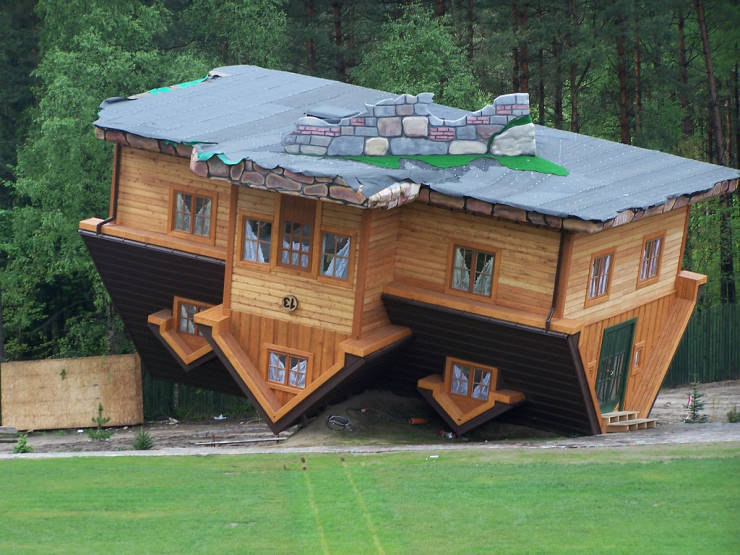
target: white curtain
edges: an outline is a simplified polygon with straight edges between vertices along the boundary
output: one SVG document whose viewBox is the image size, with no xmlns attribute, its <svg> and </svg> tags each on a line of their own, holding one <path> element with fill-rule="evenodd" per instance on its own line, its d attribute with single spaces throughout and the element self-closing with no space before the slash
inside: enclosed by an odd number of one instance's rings
<svg viewBox="0 0 740 555">
<path fill-rule="evenodd" d="M 473 398 L 476 398 L 484 401 L 488 399 L 491 377 L 491 372 L 485 372 L 483 378 L 480 383 L 475 386 L 472 395 Z"/>
<path fill-rule="evenodd" d="M 304 359 L 293 359 L 294 363 L 290 370 L 289 379 L 289 385 L 301 388 L 305 388 L 306 383 L 307 361 Z"/>
<path fill-rule="evenodd" d="M 190 195 L 185 195 L 182 193 L 176 193 L 176 216 L 175 229 L 185 231 L 190 231 Z M 186 196 L 188 201 L 186 203 Z"/>
<path fill-rule="evenodd" d="M 276 353 L 270 352 L 269 373 L 268 379 L 274 382 L 281 383 L 285 383 L 285 369 L 284 358 Z"/>
<path fill-rule="evenodd" d="M 453 376 L 451 388 L 451 392 L 457 394 L 464 395 L 468 395 L 468 369 L 455 364 L 453 367 Z"/>
<path fill-rule="evenodd" d="M 245 220 L 245 230 L 243 259 L 245 260 L 254 261 L 262 263 L 266 262 L 262 249 L 260 248 L 258 238 L 251 226 L 255 225 L 259 231 L 259 222 L 252 220 Z"/>
<path fill-rule="evenodd" d="M 466 264 L 464 254 L 464 250 L 459 247 L 455 249 L 455 258 L 453 266 L 453 281 L 452 286 L 453 288 L 467 291 L 469 288 L 469 269 Z"/>
<path fill-rule="evenodd" d="M 346 280 L 347 276 L 350 248 L 350 238 L 346 238 L 346 244 L 337 252 L 336 256 L 332 256 L 332 259 L 327 268 L 323 273 L 328 276 L 335 277 Z M 326 234 L 324 237 L 324 248 L 326 248 Z M 335 240 L 341 237 L 342 236 L 335 236 Z"/>
<path fill-rule="evenodd" d="M 482 271 L 475 280 L 473 291 L 475 293 L 483 295 L 490 295 L 491 291 L 491 284 L 493 269 L 494 258 L 490 255 Z M 483 254 L 479 253 L 478 256 L 484 256 Z"/>
<path fill-rule="evenodd" d="M 211 200 L 207 198 L 196 197 L 196 204 L 200 205 L 196 212 L 194 233 L 199 235 L 206 236 L 210 235 L 210 222 Z"/>
<path fill-rule="evenodd" d="M 661 240 L 662 239 L 658 238 L 654 240 L 654 244 L 651 255 L 652 255 L 648 276 L 652 276 L 656 275 L 657 271 L 658 260 L 660 249 Z"/>
</svg>

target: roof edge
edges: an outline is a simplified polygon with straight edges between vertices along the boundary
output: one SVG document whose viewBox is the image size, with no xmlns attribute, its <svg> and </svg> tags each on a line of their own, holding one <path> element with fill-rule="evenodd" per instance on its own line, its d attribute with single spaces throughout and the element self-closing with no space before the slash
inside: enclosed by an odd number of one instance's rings
<svg viewBox="0 0 740 555">
<path fill-rule="evenodd" d="M 198 159 L 197 153 L 192 146 L 163 139 L 149 138 L 119 130 L 103 128 L 95 125 L 95 135 L 99 139 L 143 150 L 168 154 L 190 159 L 190 169 L 194 174 L 204 178 L 225 180 L 238 185 L 296 195 L 368 209 L 390 209 L 415 201 L 430 205 L 459 210 L 476 215 L 493 217 L 560 230 L 594 233 L 633 222 L 643 218 L 668 212 L 714 197 L 731 194 L 738 189 L 738 178 L 723 180 L 706 189 L 692 193 L 669 198 L 665 202 L 646 208 L 632 208 L 621 211 L 614 217 L 605 221 L 585 220 L 574 217 L 563 217 L 527 210 L 511 205 L 491 203 L 470 197 L 454 197 L 434 191 L 427 185 L 408 182 L 396 183 L 369 198 L 362 192 L 362 184 L 358 190 L 353 189 L 341 176 L 308 176 L 282 168 L 266 169 L 249 160 L 243 160 L 235 164 L 227 164 L 216 156 L 204 161 Z"/>
</svg>

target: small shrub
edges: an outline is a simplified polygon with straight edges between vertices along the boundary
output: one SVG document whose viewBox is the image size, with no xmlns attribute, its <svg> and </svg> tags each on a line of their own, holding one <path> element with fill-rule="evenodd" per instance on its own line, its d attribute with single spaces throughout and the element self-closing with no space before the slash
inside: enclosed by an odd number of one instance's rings
<svg viewBox="0 0 740 555">
<path fill-rule="evenodd" d="M 731 423 L 735 423 L 740 422 L 740 410 L 739 412 L 737 406 L 734 406 L 727 414 L 727 421 Z"/>
<path fill-rule="evenodd" d="M 695 381 L 691 383 L 692 388 L 687 408 L 689 412 L 687 416 L 683 421 L 687 423 L 703 423 L 707 421 L 708 417 L 702 413 L 704 406 L 702 399 L 704 395 L 698 391 L 699 381 Z"/>
<path fill-rule="evenodd" d="M 153 448 L 154 444 L 153 439 L 149 433 L 142 428 L 136 435 L 133 442 L 133 446 L 135 450 L 149 450 Z"/>
<path fill-rule="evenodd" d="M 103 429 L 103 426 L 110 421 L 110 417 L 102 417 L 103 409 L 102 404 L 99 404 L 97 417 L 92 417 L 92 422 L 96 424 L 96 429 L 87 429 L 86 432 L 89 437 L 94 440 L 104 440 L 110 438 L 112 431 Z"/>
<path fill-rule="evenodd" d="M 33 452 L 33 447 L 27 443 L 27 433 L 19 433 L 18 439 L 16 445 L 14 446 L 13 453 L 17 454 L 24 453 L 28 453 Z"/>
</svg>

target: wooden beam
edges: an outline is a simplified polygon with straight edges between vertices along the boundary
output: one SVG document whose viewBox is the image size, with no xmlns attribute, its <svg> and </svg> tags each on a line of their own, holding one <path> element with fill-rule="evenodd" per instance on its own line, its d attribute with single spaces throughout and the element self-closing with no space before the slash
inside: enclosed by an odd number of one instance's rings
<svg viewBox="0 0 740 555">
<path fill-rule="evenodd" d="M 359 255 L 357 277 L 355 293 L 352 328 L 352 337 L 359 338 L 361 334 L 365 301 L 365 294 L 367 277 L 368 257 L 372 218 L 374 213 L 371 211 L 363 211 L 360 235 Z"/>
<path fill-rule="evenodd" d="M 236 227 L 238 196 L 239 193 L 238 186 L 232 184 L 230 189 L 229 204 L 229 217 L 227 231 L 227 243 L 225 263 L 224 283 L 223 292 L 223 305 L 225 313 L 229 316 L 231 308 L 231 294 L 233 277 L 232 273 L 234 262 L 236 237 L 237 233 Z"/>
</svg>

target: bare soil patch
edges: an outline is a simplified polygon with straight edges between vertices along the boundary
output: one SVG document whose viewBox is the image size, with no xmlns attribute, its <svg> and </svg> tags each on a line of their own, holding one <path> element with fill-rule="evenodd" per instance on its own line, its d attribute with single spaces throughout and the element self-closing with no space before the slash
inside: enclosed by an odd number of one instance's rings
<svg viewBox="0 0 740 555">
<path fill-rule="evenodd" d="M 246 450 L 330 448 L 371 450 L 389 447 L 447 445 L 504 443 L 514 445 L 570 446 L 623 445 L 666 442 L 666 435 L 676 435 L 676 442 L 694 441 L 704 436 L 706 441 L 721 441 L 740 437 L 740 424 L 726 425 L 726 413 L 734 407 L 740 408 L 740 380 L 701 384 L 698 390 L 704 394 L 705 412 L 712 424 L 682 424 L 686 415 L 690 385 L 662 390 L 651 413 L 658 419 L 658 429 L 628 434 L 612 434 L 590 438 L 564 439 L 553 434 L 517 425 L 493 421 L 460 438 L 449 437 L 445 424 L 422 399 L 398 396 L 388 392 L 369 391 L 328 407 L 317 416 L 276 436 L 260 420 L 215 420 L 191 422 L 173 420 L 146 423 L 144 427 L 154 439 L 154 450 L 184 450 L 222 452 L 233 452 Z M 37 453 L 128 451 L 133 448 L 134 437 L 141 427 L 112 428 L 114 433 L 110 439 L 101 441 L 90 439 L 84 432 L 77 430 L 42 431 L 29 433 L 29 443 Z M 12 453 L 13 443 L 0 443 L 0 454 Z M 422 424 L 409 424 L 411 418 L 427 420 Z"/>
</svg>

